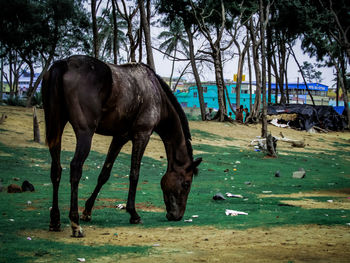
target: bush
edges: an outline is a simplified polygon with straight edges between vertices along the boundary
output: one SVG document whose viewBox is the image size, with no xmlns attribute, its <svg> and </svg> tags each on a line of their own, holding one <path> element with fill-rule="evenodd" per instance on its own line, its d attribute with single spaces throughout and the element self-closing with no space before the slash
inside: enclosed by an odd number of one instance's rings
<svg viewBox="0 0 350 263">
<path fill-rule="evenodd" d="M 11 106 L 23 106 L 24 108 L 25 104 L 25 100 L 22 99 L 24 98 L 20 98 L 20 97 L 16 95 L 17 96 L 12 96 L 11 98 L 11 96 L 6 100 L 6 104 L 10 105 Z"/>
</svg>

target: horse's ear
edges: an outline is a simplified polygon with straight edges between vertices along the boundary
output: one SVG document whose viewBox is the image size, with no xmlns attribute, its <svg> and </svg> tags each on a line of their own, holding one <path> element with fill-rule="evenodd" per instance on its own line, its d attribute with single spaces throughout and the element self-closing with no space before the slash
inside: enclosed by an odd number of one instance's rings
<svg viewBox="0 0 350 263">
<path fill-rule="evenodd" d="M 202 161 L 202 160 L 201 156 L 200 158 L 195 159 L 192 164 L 193 171 L 196 176 L 198 173 L 198 168 L 197 168 Z"/>
</svg>

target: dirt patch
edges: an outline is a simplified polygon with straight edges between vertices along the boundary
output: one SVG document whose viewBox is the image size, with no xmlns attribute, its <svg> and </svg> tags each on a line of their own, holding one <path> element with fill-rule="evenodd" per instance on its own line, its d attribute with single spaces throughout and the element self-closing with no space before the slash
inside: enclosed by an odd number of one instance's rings
<svg viewBox="0 0 350 263">
<path fill-rule="evenodd" d="M 261 134 L 261 125 L 247 125 L 212 122 L 208 122 L 190 121 L 190 128 L 210 133 L 218 136 L 217 140 L 208 139 L 197 136 L 193 136 L 192 141 L 193 145 L 200 144 L 206 144 L 216 146 L 235 146 L 247 149 L 252 149 L 250 142 Z M 5 113 L 8 117 L 5 122 L 1 124 L 2 134 L 7 136 L 1 136 L 0 142 L 12 147 L 34 147 L 47 148 L 44 144 L 33 143 L 32 132 L 33 127 L 32 110 L 31 108 L 0 106 L 0 113 Z M 350 133 L 346 132 L 334 132 L 325 134 L 321 133 L 317 134 L 311 134 L 304 131 L 298 131 L 291 129 L 284 129 L 269 125 L 268 128 L 272 135 L 281 137 L 281 133 L 287 138 L 300 140 L 306 142 L 306 147 L 295 150 L 299 152 L 323 152 L 326 150 L 335 150 L 334 143 L 348 143 L 350 140 Z M 144 154 L 153 158 L 159 160 L 166 155 L 162 141 L 158 135 L 153 134 Z M 92 150 L 106 154 L 112 138 L 108 136 L 103 136 L 96 134 L 93 137 Z M 74 151 L 76 142 L 74 133 L 71 126 L 68 123 L 63 134 L 62 150 Z M 37 112 L 40 128 L 40 135 L 43 143 L 45 138 L 44 134 L 45 130 L 43 110 L 39 109 Z M 278 150 L 293 150 L 295 149 L 288 143 L 278 141 Z M 123 147 L 122 152 L 127 153 L 131 153 L 131 143 L 129 142 Z M 196 155 L 202 153 L 199 151 L 193 151 Z M 344 151 L 350 151 L 350 148 L 344 148 Z"/>
<path fill-rule="evenodd" d="M 61 232 L 49 232 L 45 230 L 38 230 L 20 233 L 24 236 L 29 236 L 33 239 L 41 238 L 68 243 L 77 243 L 89 246 L 98 246 L 106 244 L 124 246 L 151 246 L 149 254 L 144 256 L 126 255 L 121 256 L 122 262 L 251 262 L 286 262 L 290 261 L 329 262 L 346 262 L 350 257 L 350 247 L 349 243 L 350 237 L 349 227 L 334 227 L 311 225 L 304 226 L 265 228 L 256 228 L 245 230 L 219 229 L 212 227 L 181 227 L 155 228 L 149 229 L 137 226 L 132 227 L 98 228 L 91 226 L 85 227 L 86 238 L 80 239 L 74 239 L 70 237 L 70 228 L 66 228 Z M 92 262 L 115 262 L 115 255 L 109 255 L 102 258 L 95 258 Z"/>
<path fill-rule="evenodd" d="M 332 191 L 331 190 L 323 191 L 322 191 L 302 192 L 289 194 L 261 194 L 260 193 L 259 198 L 267 198 L 271 197 L 282 198 L 295 198 L 314 197 L 328 197 L 326 196 L 333 197 L 350 197 L 350 188 L 345 188 L 343 189 L 336 189 Z"/>
<path fill-rule="evenodd" d="M 350 201 L 349 199 L 339 200 L 335 200 L 331 199 L 325 202 L 322 202 L 311 199 L 304 199 L 302 200 L 282 200 L 280 201 L 281 203 L 295 206 L 301 207 L 305 209 L 341 209 L 350 210 Z"/>
</svg>

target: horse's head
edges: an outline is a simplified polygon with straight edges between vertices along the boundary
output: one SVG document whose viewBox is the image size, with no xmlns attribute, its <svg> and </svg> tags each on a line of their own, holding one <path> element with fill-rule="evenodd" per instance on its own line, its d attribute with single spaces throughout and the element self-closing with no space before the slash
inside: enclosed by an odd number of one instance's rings
<svg viewBox="0 0 350 263">
<path fill-rule="evenodd" d="M 190 191 L 193 175 L 197 174 L 198 170 L 197 166 L 202 162 L 202 158 L 197 158 L 186 168 L 180 171 L 170 171 L 166 173 L 163 177 L 161 181 L 161 186 L 163 191 L 164 201 L 166 206 L 167 212 L 166 216 L 169 221 L 179 221 L 183 217 L 186 207 L 188 195 Z"/>
</svg>

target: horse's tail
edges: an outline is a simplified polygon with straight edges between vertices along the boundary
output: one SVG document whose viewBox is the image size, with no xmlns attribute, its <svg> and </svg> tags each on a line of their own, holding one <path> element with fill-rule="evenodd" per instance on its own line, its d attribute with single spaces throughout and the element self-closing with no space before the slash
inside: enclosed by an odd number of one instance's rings
<svg viewBox="0 0 350 263">
<path fill-rule="evenodd" d="M 59 144 L 60 140 L 64 127 L 66 123 L 65 118 L 66 118 L 65 109 L 65 104 L 63 90 L 63 74 L 67 71 L 68 67 L 65 60 L 61 60 L 54 63 L 51 67 L 48 72 L 46 72 L 43 78 L 42 89 L 42 94 L 43 106 L 45 115 L 46 135 L 46 143 L 50 148 L 54 147 Z"/>
</svg>

